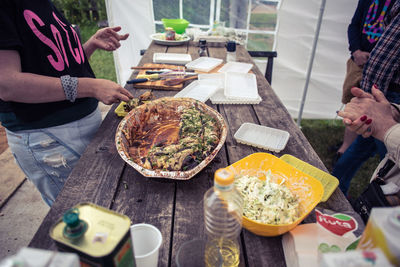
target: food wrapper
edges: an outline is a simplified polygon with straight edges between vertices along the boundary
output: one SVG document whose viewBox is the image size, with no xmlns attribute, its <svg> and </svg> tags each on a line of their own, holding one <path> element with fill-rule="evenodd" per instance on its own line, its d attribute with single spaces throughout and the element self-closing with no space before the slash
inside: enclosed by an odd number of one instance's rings
<svg viewBox="0 0 400 267">
<path fill-rule="evenodd" d="M 365 250 L 377 248 L 381 249 L 391 263 L 396 266 L 400 266 L 400 207 L 376 207 L 372 209 L 368 222 L 356 249 L 359 250 Z"/>
<path fill-rule="evenodd" d="M 368 250 L 360 251 L 362 250 L 333 253 L 327 253 L 323 254 L 321 262 L 320 267 L 338 267 L 336 266 L 345 267 L 366 267 L 370 266 L 389 267 L 394 267 L 388 260 L 383 252 L 379 249 L 373 249 L 372 250 Z"/>
<path fill-rule="evenodd" d="M 283 236 L 282 241 L 287 266 L 308 266 L 306 267 L 318 266 L 323 254 L 333 252 L 344 252 L 350 250 L 355 249 L 358 238 L 362 232 L 358 226 L 358 222 L 351 216 L 343 213 L 339 213 L 324 209 L 315 209 L 316 223 L 302 224 Z"/>
</svg>

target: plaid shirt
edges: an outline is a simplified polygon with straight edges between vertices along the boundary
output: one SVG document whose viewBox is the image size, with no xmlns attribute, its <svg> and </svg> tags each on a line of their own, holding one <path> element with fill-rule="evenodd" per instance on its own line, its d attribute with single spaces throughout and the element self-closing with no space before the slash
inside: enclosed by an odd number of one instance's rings
<svg viewBox="0 0 400 267">
<path fill-rule="evenodd" d="M 391 11 L 386 18 L 385 30 L 373 50 L 371 51 L 369 59 L 365 65 L 363 71 L 363 78 L 361 82 L 361 88 L 365 91 L 370 92 L 373 85 L 375 84 L 382 91 L 386 94 L 390 83 L 395 84 L 400 88 L 400 0 L 395 0 Z"/>
</svg>

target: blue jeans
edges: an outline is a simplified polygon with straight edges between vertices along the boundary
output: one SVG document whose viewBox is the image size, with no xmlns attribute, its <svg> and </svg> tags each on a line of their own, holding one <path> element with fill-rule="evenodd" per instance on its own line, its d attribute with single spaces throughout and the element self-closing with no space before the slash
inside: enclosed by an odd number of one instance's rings
<svg viewBox="0 0 400 267">
<path fill-rule="evenodd" d="M 372 137 L 366 138 L 361 137 L 363 136 L 358 136 L 357 138 L 338 160 L 333 169 L 332 175 L 338 178 L 340 183 L 339 187 L 346 196 L 350 185 L 351 180 L 357 171 L 365 161 L 372 157 L 376 154 L 380 155 L 381 160 L 383 159 L 387 151 L 384 143 Z M 386 94 L 386 98 L 391 102 L 399 104 L 400 102 L 400 93 L 398 92 L 388 91 Z"/>
<path fill-rule="evenodd" d="M 350 146 L 339 159 L 335 165 L 333 170 L 331 174 L 339 179 L 339 187 L 346 196 L 350 185 L 351 180 L 357 171 L 365 161 L 372 157 L 377 153 L 379 154 L 381 159 L 383 159 L 386 153 L 386 148 L 384 143 L 372 137 L 366 138 L 361 137 L 363 136 L 358 136 L 354 142 Z"/>
<path fill-rule="evenodd" d="M 98 108 L 92 113 L 77 121 L 58 126 L 41 129 L 17 131 L 17 132 L 6 131 L 9 146 L 17 163 L 29 180 L 33 182 L 41 194 L 44 200 L 50 207 L 63 187 L 67 178 L 101 124 L 101 113 Z"/>
</svg>

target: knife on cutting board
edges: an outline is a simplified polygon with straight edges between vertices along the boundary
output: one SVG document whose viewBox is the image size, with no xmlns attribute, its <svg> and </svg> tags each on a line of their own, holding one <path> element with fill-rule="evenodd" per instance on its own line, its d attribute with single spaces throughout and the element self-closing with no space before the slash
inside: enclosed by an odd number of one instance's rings
<svg viewBox="0 0 400 267">
<path fill-rule="evenodd" d="M 134 84 L 139 83 L 146 82 L 150 80 L 149 78 L 141 78 L 139 79 L 135 79 L 129 80 L 128 79 L 127 84 Z"/>
</svg>

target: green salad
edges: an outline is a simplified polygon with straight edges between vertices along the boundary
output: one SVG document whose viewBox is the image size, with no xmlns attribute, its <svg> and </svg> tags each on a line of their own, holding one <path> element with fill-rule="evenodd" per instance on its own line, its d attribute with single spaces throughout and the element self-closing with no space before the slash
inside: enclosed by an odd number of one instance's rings
<svg viewBox="0 0 400 267">
<path fill-rule="evenodd" d="M 250 219 L 251 219 L 260 223 L 277 225 L 280 224 L 289 224 L 293 222 L 298 218 L 299 210 L 299 202 L 297 198 L 283 183 L 278 184 L 271 181 L 271 172 L 268 170 L 265 181 L 255 176 L 239 176 L 235 181 L 235 186 L 241 194 L 244 200 L 243 215 Z"/>
</svg>

